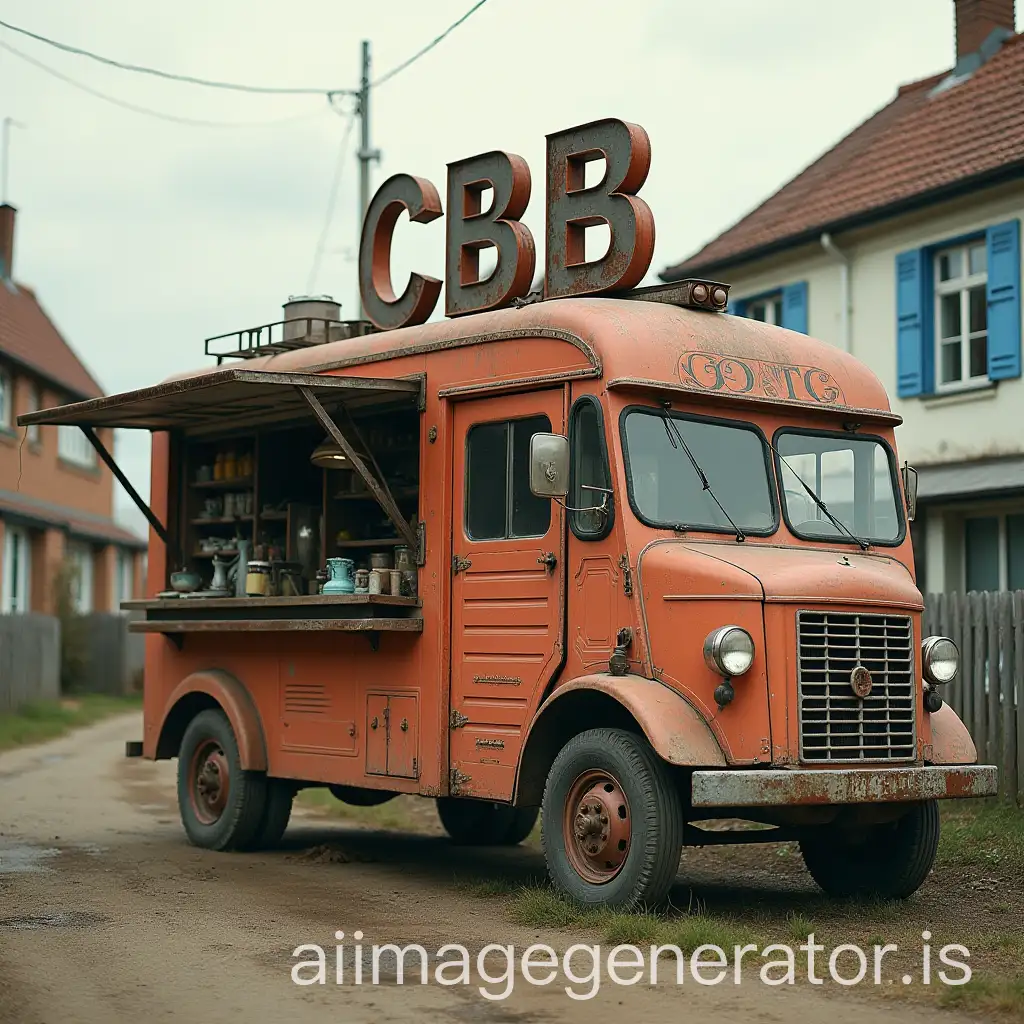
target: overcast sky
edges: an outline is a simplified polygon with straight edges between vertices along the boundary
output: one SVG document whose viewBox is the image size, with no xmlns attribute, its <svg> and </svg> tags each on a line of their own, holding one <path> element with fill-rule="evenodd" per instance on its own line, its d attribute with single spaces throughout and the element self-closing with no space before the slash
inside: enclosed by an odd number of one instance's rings
<svg viewBox="0 0 1024 1024">
<path fill-rule="evenodd" d="M 445 163 L 499 147 L 523 155 L 533 170 L 534 190 L 525 220 L 543 247 L 544 134 L 612 115 L 642 124 L 652 138 L 652 168 L 642 194 L 656 214 L 657 244 L 651 275 L 692 252 L 770 194 L 895 94 L 899 85 L 950 67 L 954 57 L 953 0 L 635 0 L 627 5 L 607 0 L 490 0 L 439 47 L 373 93 L 373 142 L 384 154 L 373 184 L 400 170 L 429 177 L 445 196 Z M 280 319 L 280 302 L 311 287 L 341 300 L 344 315 L 355 316 L 357 224 L 355 145 L 351 146 L 319 275 L 309 279 L 345 121 L 320 97 L 267 97 L 199 88 L 108 68 L 0 29 L 0 40 L 93 89 L 179 117 L 232 122 L 232 127 L 184 126 L 119 109 L 0 50 L 0 113 L 27 125 L 12 131 L 9 200 L 19 208 L 15 274 L 33 287 L 58 326 L 109 393 L 152 384 L 172 373 L 203 365 L 204 337 Z M 0 18 L 42 34 L 125 61 L 201 77 L 269 85 L 351 89 L 358 84 L 360 40 L 372 40 L 375 75 L 401 62 L 464 12 L 471 0 L 290 0 L 177 0 L 173 5 L 142 0 L 1 0 Z M 443 220 L 428 226 L 399 224 L 395 248 L 396 287 L 411 268 L 443 277 Z M 118 437 L 118 457 L 141 491 L 148 493 L 148 434 Z"/>
</svg>

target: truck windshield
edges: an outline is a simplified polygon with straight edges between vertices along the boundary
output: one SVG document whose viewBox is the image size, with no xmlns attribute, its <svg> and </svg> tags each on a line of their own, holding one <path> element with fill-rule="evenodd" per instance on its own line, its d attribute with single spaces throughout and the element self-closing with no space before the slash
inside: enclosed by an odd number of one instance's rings
<svg viewBox="0 0 1024 1024">
<path fill-rule="evenodd" d="M 779 456 L 778 473 L 787 523 L 794 534 L 809 539 L 824 539 L 853 543 L 859 538 L 872 543 L 895 544 L 902 540 L 903 525 L 896 496 L 894 459 L 890 448 L 880 439 L 795 431 L 781 431 L 776 435 L 775 446 Z M 851 536 L 837 527 L 813 501 L 797 478 L 797 474 L 820 498 L 832 515 L 846 526 Z"/>
<path fill-rule="evenodd" d="M 768 474 L 767 445 L 753 426 L 697 419 L 646 407 L 628 409 L 623 416 L 622 439 L 629 483 L 629 498 L 635 514 L 648 525 L 684 529 L 698 529 L 734 533 L 737 527 L 745 533 L 770 534 L 776 529 L 775 509 Z M 670 415 L 700 471 L 690 461 L 666 426 L 665 417 Z M 699 472 L 703 471 L 712 492 L 705 488 Z"/>
</svg>

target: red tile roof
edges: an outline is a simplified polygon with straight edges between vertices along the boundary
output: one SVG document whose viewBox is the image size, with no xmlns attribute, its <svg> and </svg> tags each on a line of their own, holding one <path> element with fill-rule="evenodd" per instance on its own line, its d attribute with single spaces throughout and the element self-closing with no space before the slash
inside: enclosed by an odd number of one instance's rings
<svg viewBox="0 0 1024 1024">
<path fill-rule="evenodd" d="M 91 398 L 103 396 L 102 389 L 56 328 L 30 288 L 0 279 L 0 352 L 29 367 L 48 380 L 66 389 L 76 398 Z"/>
<path fill-rule="evenodd" d="M 954 188 L 1014 171 L 1024 172 L 1024 33 L 1008 39 L 994 56 L 965 81 L 931 94 L 948 75 L 942 74 L 901 87 L 893 101 L 876 113 L 752 212 L 689 258 L 662 271 L 662 279 L 671 280 L 810 240 L 824 230 L 834 230 L 893 212 L 908 204 L 942 197 Z"/>
</svg>

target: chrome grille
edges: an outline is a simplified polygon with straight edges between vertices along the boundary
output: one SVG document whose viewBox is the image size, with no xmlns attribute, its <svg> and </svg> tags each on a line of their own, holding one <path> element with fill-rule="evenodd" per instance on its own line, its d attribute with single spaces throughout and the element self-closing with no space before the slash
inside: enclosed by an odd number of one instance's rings
<svg viewBox="0 0 1024 1024">
<path fill-rule="evenodd" d="M 909 761 L 915 759 L 916 749 L 913 628 L 909 616 L 800 610 L 797 614 L 800 730 L 800 755 L 803 762 Z M 858 665 L 871 672 L 872 692 L 863 699 L 857 696 L 851 685 L 851 674 Z"/>
</svg>

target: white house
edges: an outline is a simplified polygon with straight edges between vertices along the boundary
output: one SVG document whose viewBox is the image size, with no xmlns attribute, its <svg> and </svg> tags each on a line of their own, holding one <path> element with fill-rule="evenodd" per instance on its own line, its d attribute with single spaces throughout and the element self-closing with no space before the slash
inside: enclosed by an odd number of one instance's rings
<svg viewBox="0 0 1024 1024">
<path fill-rule="evenodd" d="M 808 333 L 850 351 L 879 375 L 904 423 L 896 429 L 900 456 L 919 470 L 919 513 L 913 531 L 921 588 L 926 591 L 1024 589 L 1024 381 L 1021 376 L 1021 221 L 1024 216 L 1024 34 L 1014 34 L 1014 0 L 954 0 L 957 48 L 955 68 L 946 73 L 901 87 L 894 99 L 750 214 L 684 261 L 661 272 L 665 281 L 697 276 L 731 282 L 731 311 Z"/>
</svg>

